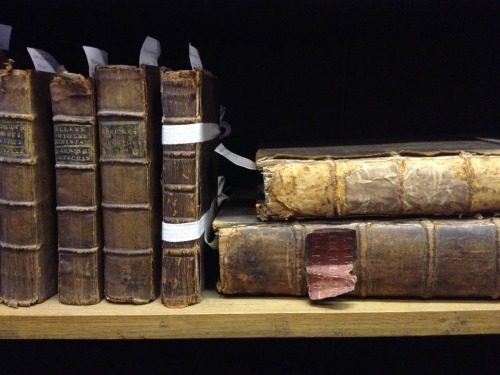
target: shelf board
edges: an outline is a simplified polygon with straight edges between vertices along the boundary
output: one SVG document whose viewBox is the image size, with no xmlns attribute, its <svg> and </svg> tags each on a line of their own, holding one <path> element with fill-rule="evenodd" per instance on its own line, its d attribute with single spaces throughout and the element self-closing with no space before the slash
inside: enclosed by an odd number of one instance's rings
<svg viewBox="0 0 500 375">
<path fill-rule="evenodd" d="M 305 298 L 281 297 L 227 297 L 210 290 L 205 292 L 203 301 L 199 304 L 181 309 L 165 308 L 159 299 L 147 305 L 122 305 L 103 301 L 93 306 L 70 306 L 61 304 L 56 296 L 40 304 L 27 308 L 12 308 L 0 304 L 0 339 L 143 339 L 212 338 L 302 337 L 354 337 L 423 336 L 489 334 L 500 334 L 500 302 L 489 300 L 385 300 L 340 298 L 332 301 L 316 304 Z"/>
</svg>

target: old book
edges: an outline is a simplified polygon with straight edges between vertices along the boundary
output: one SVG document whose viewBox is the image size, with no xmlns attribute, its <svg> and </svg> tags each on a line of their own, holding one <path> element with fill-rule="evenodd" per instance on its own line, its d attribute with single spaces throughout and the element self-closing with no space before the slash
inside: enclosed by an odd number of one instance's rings
<svg viewBox="0 0 500 375">
<path fill-rule="evenodd" d="M 57 293 L 57 238 L 54 163 L 54 152 L 53 129 L 50 93 L 50 80 L 54 75 L 40 71 L 11 69 L 9 65 L 6 69 L 0 71 L 0 269 L 0 299 L 10 306 L 27 306 L 41 302 Z"/>
<path fill-rule="evenodd" d="M 115 65 L 96 67 L 95 76 L 97 99 L 97 110 L 99 133 L 104 243 L 105 297 L 110 301 L 127 303 L 142 304 L 150 302 L 158 296 L 159 286 L 159 257 L 161 250 L 161 187 L 160 182 L 161 160 L 160 123 L 161 119 L 160 86 L 159 71 L 157 67 L 142 65 L 138 67 Z"/>
<path fill-rule="evenodd" d="M 257 206 L 258 216 L 263 219 L 318 218 L 369 216 L 434 215 L 469 214 L 500 211 L 500 144 L 498 140 L 478 139 L 448 139 L 450 140 L 431 141 L 341 144 L 333 146 L 262 148 L 256 154 L 257 165 L 263 176 L 265 198 Z"/>
<path fill-rule="evenodd" d="M 98 149 L 95 92 L 93 79 L 59 70 L 50 84 L 53 114 L 56 169 L 56 185 L 59 263 L 58 268 L 58 281 L 59 299 L 62 303 L 76 305 L 86 305 L 98 303 L 103 298 L 102 223 Z"/>
<path fill-rule="evenodd" d="M 304 295 L 311 292 L 311 274 L 307 264 L 316 253 L 323 251 L 331 252 L 330 247 L 349 246 L 353 255 L 349 263 L 341 257 L 331 257 L 330 267 L 352 263 L 352 274 L 356 279 L 354 289 L 346 295 L 362 297 L 479 298 L 498 298 L 500 294 L 500 218 L 441 218 L 359 219 L 348 221 L 331 220 L 313 221 L 299 220 L 262 222 L 255 217 L 253 206 L 254 200 L 247 199 L 223 206 L 213 224 L 219 239 L 220 280 L 218 286 L 221 293 L 232 294 Z M 340 247 L 340 252 L 349 253 Z M 345 286 L 343 278 L 340 287 Z"/>
<path fill-rule="evenodd" d="M 162 186 L 163 192 L 163 218 L 164 226 L 174 224 L 173 232 L 180 231 L 182 224 L 198 222 L 209 209 L 217 193 L 217 173 L 216 156 L 214 149 L 217 145 L 217 139 L 209 136 L 205 141 L 195 141 L 189 138 L 189 131 L 182 126 L 198 126 L 199 133 L 217 134 L 219 119 L 219 86 L 217 78 L 209 71 L 201 69 L 174 71 L 162 67 L 161 74 L 161 83 L 164 133 Z M 171 307 L 183 307 L 200 302 L 204 287 L 203 258 L 204 239 L 199 234 L 187 240 L 176 240 L 164 230 L 163 240 L 162 281 L 162 300 L 165 305 Z M 179 129 L 184 140 L 173 141 L 175 131 Z"/>
</svg>

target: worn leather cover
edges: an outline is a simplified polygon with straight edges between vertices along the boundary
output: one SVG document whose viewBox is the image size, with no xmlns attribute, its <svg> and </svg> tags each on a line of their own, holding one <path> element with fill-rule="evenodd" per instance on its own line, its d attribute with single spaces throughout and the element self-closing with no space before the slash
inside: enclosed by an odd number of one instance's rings
<svg viewBox="0 0 500 375">
<path fill-rule="evenodd" d="M 328 249 L 332 242 L 326 234 L 334 234 L 341 230 L 355 231 L 354 245 L 348 248 L 354 250 L 352 275 L 357 279 L 354 290 L 346 295 L 362 297 L 481 298 L 498 298 L 500 294 L 500 219 L 492 217 L 477 219 L 441 218 L 405 219 L 333 221 L 259 221 L 252 210 L 255 200 L 247 199 L 245 204 L 242 200 L 223 206 L 213 224 L 219 238 L 220 292 L 230 294 L 304 295 L 308 293 L 308 285 L 306 265 L 308 252 Z M 346 264 L 345 258 L 332 259 L 332 267 L 341 259 L 341 264 Z M 324 291 L 330 286 L 326 283 Z"/>
<path fill-rule="evenodd" d="M 62 303 L 74 305 L 88 305 L 97 303 L 103 298 L 102 221 L 99 167 L 96 109 L 94 83 L 92 78 L 86 78 L 81 75 L 62 71 L 51 81 L 51 94 L 53 115 L 56 168 L 56 187 L 59 255 L 58 280 L 59 299 Z"/>
<path fill-rule="evenodd" d="M 217 167 L 214 149 L 217 145 L 217 139 L 208 142 L 168 145 L 163 145 L 163 172 L 162 177 L 163 199 L 163 222 L 173 224 L 194 222 L 200 219 L 208 210 L 216 195 L 217 185 Z M 220 104 L 218 79 L 207 70 L 193 70 L 173 71 L 162 67 L 161 77 L 163 117 L 162 124 L 169 126 L 197 123 L 219 123 L 219 110 Z M 162 300 L 167 307 L 184 307 L 201 301 L 204 286 L 203 259 L 204 236 L 196 240 L 179 242 L 163 241 Z"/>
<path fill-rule="evenodd" d="M 260 219 L 319 218 L 370 216 L 441 215 L 500 212 L 500 144 L 498 140 L 466 139 L 453 140 L 374 143 L 357 143 L 333 146 L 266 148 L 259 149 L 256 156 L 257 165 L 263 176 L 265 199 L 257 204 L 257 211 Z"/>
<path fill-rule="evenodd" d="M 160 228 L 161 224 L 161 187 L 160 183 L 161 151 L 160 129 L 161 115 L 159 68 L 151 66 L 136 67 L 119 65 L 112 66 L 97 66 L 95 74 L 99 132 L 104 242 L 105 296 L 110 301 L 127 303 L 142 304 L 150 302 L 158 296 L 159 286 L 159 259 L 161 248 Z"/>
<path fill-rule="evenodd" d="M 0 299 L 10 306 L 27 306 L 44 301 L 57 292 L 57 238 L 54 163 L 54 148 L 52 116 L 49 85 L 53 74 L 30 70 L 0 70 L 0 267 Z"/>
</svg>

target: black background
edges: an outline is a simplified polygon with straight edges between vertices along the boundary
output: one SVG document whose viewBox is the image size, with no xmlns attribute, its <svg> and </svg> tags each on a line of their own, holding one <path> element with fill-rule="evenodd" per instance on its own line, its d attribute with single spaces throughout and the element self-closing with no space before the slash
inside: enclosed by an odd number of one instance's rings
<svg viewBox="0 0 500 375">
<path fill-rule="evenodd" d="M 304 1 L 259 0 L 247 1 L 214 0 L 70 1 L 0 0 L 0 22 L 13 26 L 9 53 L 18 68 L 33 68 L 25 47 L 38 48 L 49 52 L 70 71 L 87 75 L 88 69 L 82 45 L 94 46 L 109 52 L 109 63 L 137 65 L 142 41 L 149 35 L 159 40 L 162 46 L 159 64 L 175 69 L 189 69 L 188 43 L 192 43 L 200 52 L 204 67 L 220 77 L 223 91 L 222 103 L 227 107 L 226 118 L 234 131 L 223 143 L 231 150 L 252 160 L 260 142 L 290 140 L 341 139 L 363 137 L 458 134 L 500 135 L 500 1 L 392 1 L 386 0 Z M 265 359 L 273 373 L 311 373 L 353 369 L 357 371 L 406 372 L 413 368 L 434 373 L 446 370 L 492 372 L 498 363 L 495 347 L 500 342 L 496 336 L 472 336 L 468 337 L 369 339 L 342 339 L 139 341 L 104 342 L 98 341 L 1 341 L 0 346 L 2 364 L 17 363 L 25 374 L 34 365 L 48 371 L 75 373 L 79 369 L 110 373 L 125 372 L 172 373 L 206 373 L 210 369 L 219 373 L 263 373 Z M 254 188 L 260 181 L 259 173 L 241 169 L 221 160 L 221 170 L 232 187 Z"/>
</svg>

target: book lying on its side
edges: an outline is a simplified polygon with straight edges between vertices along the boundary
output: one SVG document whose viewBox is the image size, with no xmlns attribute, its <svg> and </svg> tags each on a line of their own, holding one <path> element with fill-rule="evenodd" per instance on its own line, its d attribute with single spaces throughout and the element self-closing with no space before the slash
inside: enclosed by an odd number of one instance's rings
<svg viewBox="0 0 500 375">
<path fill-rule="evenodd" d="M 330 257 L 326 265 L 336 267 L 349 263 L 353 265 L 354 290 L 346 295 L 364 297 L 433 297 L 452 298 L 487 297 L 496 298 L 500 296 L 500 218 L 463 219 L 457 218 L 405 219 L 334 221 L 258 221 L 253 210 L 254 199 L 228 201 L 221 209 L 213 224 L 219 240 L 220 279 L 218 285 L 219 292 L 227 294 L 292 295 L 305 295 L 311 287 L 316 288 L 314 268 L 309 269 L 310 264 L 319 253 L 342 255 Z M 324 275 L 323 292 L 336 283 L 337 275 Z M 309 294 L 317 295 L 319 291 L 309 290 Z M 349 260 L 345 256 L 349 252 L 353 255 Z M 339 287 L 345 287 L 345 277 Z"/>
<path fill-rule="evenodd" d="M 256 157 L 256 163 L 263 176 L 265 199 L 256 205 L 260 219 L 319 218 L 370 216 L 443 215 L 500 212 L 500 141 L 492 139 L 466 139 L 462 138 L 434 141 L 386 141 L 381 143 L 356 141 L 356 142 L 328 146 L 259 148 Z"/>
</svg>

